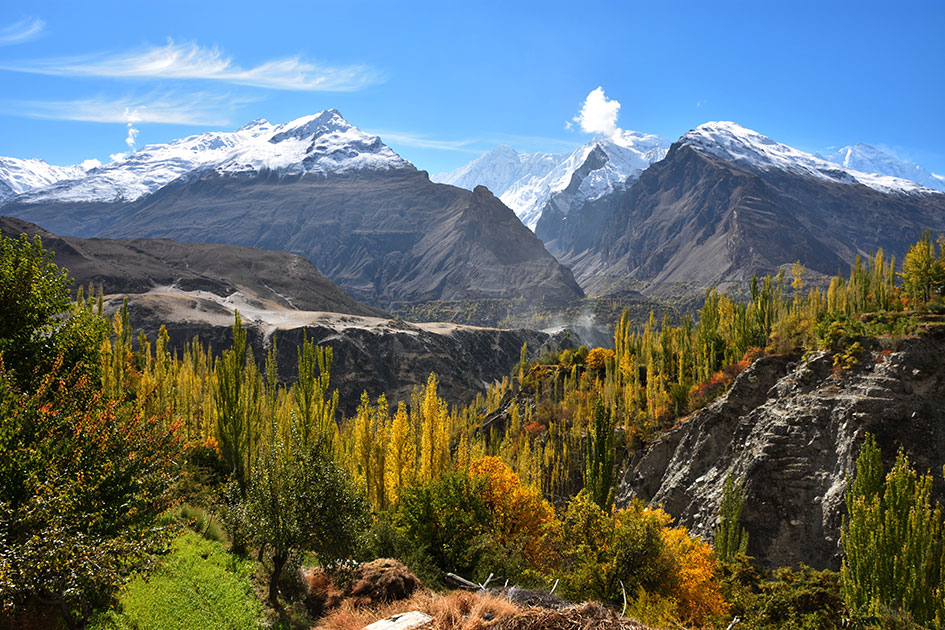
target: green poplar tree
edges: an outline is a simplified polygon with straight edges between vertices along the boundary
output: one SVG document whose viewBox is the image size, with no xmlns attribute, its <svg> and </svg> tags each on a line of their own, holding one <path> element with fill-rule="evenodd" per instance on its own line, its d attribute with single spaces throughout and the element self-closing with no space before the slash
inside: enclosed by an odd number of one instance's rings
<svg viewBox="0 0 945 630">
<path fill-rule="evenodd" d="M 589 428 L 587 437 L 586 478 L 586 488 L 593 501 L 603 510 L 610 510 L 613 504 L 615 496 L 616 461 L 616 445 L 615 424 L 611 412 L 598 397 L 595 403 L 592 422 Z"/>
<path fill-rule="evenodd" d="M 918 624 L 938 626 L 945 617 L 945 591 L 942 584 L 943 527 L 941 509 L 931 503 L 931 476 L 917 476 L 904 452 L 900 450 L 893 468 L 884 477 L 881 453 L 873 437 L 868 435 L 857 461 L 857 474 L 846 493 L 847 516 L 842 530 L 841 541 L 845 556 L 841 572 L 843 595 L 849 610 L 860 615 L 880 615 L 889 610 L 907 612 Z"/>
<path fill-rule="evenodd" d="M 715 533 L 714 548 L 719 561 L 730 562 L 739 554 L 743 554 L 747 551 L 748 537 L 747 532 L 740 522 L 745 497 L 742 477 L 737 479 L 730 473 L 726 476 L 720 507 L 720 520 Z"/>
</svg>

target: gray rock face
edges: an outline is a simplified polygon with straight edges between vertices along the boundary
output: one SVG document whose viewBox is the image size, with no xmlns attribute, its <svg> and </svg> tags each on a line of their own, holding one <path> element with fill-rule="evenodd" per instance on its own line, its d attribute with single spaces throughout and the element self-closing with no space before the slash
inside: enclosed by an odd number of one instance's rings
<svg viewBox="0 0 945 630">
<path fill-rule="evenodd" d="M 527 344 L 530 357 L 534 358 L 547 350 L 573 348 L 574 344 L 565 333 L 555 335 L 524 329 L 505 330 L 446 324 L 414 324 L 388 319 L 319 313 L 294 312 L 298 318 L 289 327 L 275 328 L 262 322 L 246 320 L 247 337 L 259 365 L 263 365 L 269 343 L 276 342 L 278 376 L 284 382 L 293 382 L 297 376 L 297 349 L 304 337 L 318 345 L 333 348 L 330 389 L 338 389 L 342 414 L 352 416 L 364 391 L 373 399 L 385 393 L 393 409 L 399 401 L 409 402 L 414 386 L 425 385 L 431 372 L 437 373 L 440 395 L 451 404 L 465 404 L 487 389 L 490 383 L 508 376 L 518 361 L 523 344 Z M 232 313 L 200 313 L 201 305 L 196 305 L 188 319 L 168 320 L 165 314 L 167 305 L 151 296 L 130 296 L 129 307 L 131 324 L 138 330 L 144 330 L 152 340 L 162 323 L 167 327 L 171 348 L 180 349 L 196 335 L 217 354 L 232 344 Z M 111 305 L 114 310 L 120 303 L 116 298 Z"/>
<path fill-rule="evenodd" d="M 386 309 L 392 302 L 425 302 L 431 300 L 505 299 L 520 298 L 558 306 L 584 296 L 571 272 L 546 251 L 540 240 L 518 220 L 514 213 L 482 186 L 472 191 L 430 182 L 425 172 L 405 168 L 375 173 L 323 175 L 282 175 L 267 171 L 249 175 L 207 173 L 184 177 L 133 203 L 9 203 L 3 206 L 2 213 L 32 221 L 55 233 L 86 237 L 135 238 L 168 238 L 183 242 L 222 243 L 290 252 L 305 257 L 355 299 Z"/>
<path fill-rule="evenodd" d="M 919 471 L 935 470 L 937 496 L 943 497 L 941 470 L 945 457 L 940 447 L 945 437 L 945 334 L 904 339 L 885 351 L 879 344 L 862 354 L 859 365 L 847 373 L 834 373 L 831 356 L 819 351 L 804 361 L 796 357 L 766 357 L 758 360 L 738 376 L 730 391 L 710 406 L 699 411 L 628 462 L 619 485 L 618 505 L 626 505 L 634 496 L 664 508 L 693 533 L 711 540 L 717 523 L 723 485 L 728 473 L 743 478 L 746 495 L 742 521 L 749 534 L 748 552 L 768 567 L 805 563 L 816 568 L 840 568 L 839 543 L 847 476 L 855 472 L 855 461 L 866 432 L 875 434 L 889 468 L 901 446 Z"/>
<path fill-rule="evenodd" d="M 700 291 L 707 287 L 741 285 L 752 276 L 776 272 L 780 266 L 799 260 L 810 271 L 829 276 L 852 265 L 857 255 L 872 256 L 879 247 L 899 260 L 927 228 L 935 233 L 945 230 L 945 195 L 929 193 L 882 192 L 861 184 L 810 177 L 779 169 L 756 170 L 676 142 L 662 161 L 654 163 L 627 187 L 575 209 L 553 226 L 554 213 L 536 229 L 559 260 L 570 266 L 579 282 L 589 295 L 603 295 L 631 281 L 648 283 L 654 293 L 661 287 L 684 286 Z"/>
</svg>

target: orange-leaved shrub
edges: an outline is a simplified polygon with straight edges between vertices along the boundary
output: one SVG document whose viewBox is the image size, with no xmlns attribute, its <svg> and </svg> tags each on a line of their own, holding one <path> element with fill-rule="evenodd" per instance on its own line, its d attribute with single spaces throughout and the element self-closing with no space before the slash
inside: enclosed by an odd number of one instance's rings
<svg viewBox="0 0 945 630">
<path fill-rule="evenodd" d="M 504 546 L 515 545 L 521 547 L 524 557 L 533 568 L 540 568 L 548 563 L 550 554 L 549 537 L 556 521 L 553 509 L 540 495 L 536 489 L 528 486 L 498 457 L 485 457 L 472 462 L 469 474 L 485 479 L 486 483 L 478 487 L 482 500 L 491 509 L 493 516 L 492 528 L 497 542 Z"/>
<path fill-rule="evenodd" d="M 699 539 L 690 537 L 684 528 L 672 527 L 672 518 L 662 510 L 650 508 L 640 501 L 622 509 L 606 513 L 583 492 L 572 499 L 562 520 L 562 584 L 566 595 L 574 599 L 597 600 L 620 608 L 626 596 L 628 614 L 655 625 L 681 621 L 687 625 L 702 626 L 725 614 L 727 607 L 719 587 L 719 570 L 711 547 Z"/>
</svg>

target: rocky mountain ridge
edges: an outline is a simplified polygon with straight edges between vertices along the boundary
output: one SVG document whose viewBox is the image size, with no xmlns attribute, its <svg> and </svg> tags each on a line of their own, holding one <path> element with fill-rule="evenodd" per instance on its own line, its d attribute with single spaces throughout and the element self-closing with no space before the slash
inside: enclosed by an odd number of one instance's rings
<svg viewBox="0 0 945 630">
<path fill-rule="evenodd" d="M 339 390 L 342 412 L 352 415 L 364 390 L 374 398 L 385 392 L 390 401 L 408 400 L 414 386 L 425 384 L 432 371 L 439 375 L 441 394 L 451 403 L 467 403 L 492 382 L 509 376 L 526 343 L 532 358 L 547 350 L 575 347 L 569 332 L 546 333 L 524 329 L 504 330 L 443 323 L 412 324 L 397 320 L 352 299 L 315 269 L 308 260 L 287 253 L 227 245 L 182 243 L 164 239 L 113 240 L 60 237 L 21 220 L 0 217 L 0 234 L 9 237 L 40 235 L 46 248 L 55 252 L 53 262 L 67 269 L 77 287 L 91 285 L 104 291 L 106 314 L 113 315 L 128 297 L 129 318 L 133 329 L 145 332 L 152 341 L 162 325 L 169 333 L 172 349 L 180 351 L 196 336 L 218 354 L 230 346 L 235 315 L 238 310 L 260 366 L 271 343 L 276 342 L 279 377 L 286 382 L 296 379 L 297 349 L 303 337 L 334 349 L 333 387 Z"/>
<path fill-rule="evenodd" d="M 435 183 L 379 141 L 345 121 L 335 109 L 278 126 L 260 120 L 230 134 L 206 134 L 166 145 L 142 149 L 121 162 L 94 170 L 87 179 L 62 182 L 7 200 L 0 213 L 30 221 L 58 234 L 83 237 L 136 238 L 168 238 L 183 242 L 221 243 L 288 252 L 303 256 L 355 298 L 382 309 L 394 302 L 524 298 L 537 303 L 565 304 L 584 296 L 569 270 L 556 261 L 505 205 L 483 187 L 470 191 Z"/>
<path fill-rule="evenodd" d="M 674 290 L 700 292 L 712 285 L 730 289 L 741 287 L 753 274 L 766 275 L 798 260 L 816 276 L 831 276 L 853 264 L 857 256 L 871 256 L 880 248 L 900 260 L 924 230 L 945 231 L 945 194 L 902 180 L 855 173 L 801 152 L 730 124 L 712 125 L 696 130 L 671 146 L 667 157 L 647 168 L 630 188 L 590 202 L 560 220 L 554 231 L 561 236 L 548 247 L 572 269 L 587 294 L 600 295 L 626 287 L 644 286 L 651 296 Z M 539 223 L 538 233 L 543 236 L 545 226 Z"/>
<path fill-rule="evenodd" d="M 136 239 L 132 240 L 90 239 L 57 236 L 29 222 L 0 216 L 0 235 L 14 238 L 22 234 L 41 237 L 45 248 L 54 252 L 53 262 L 66 270 L 74 281 L 74 289 L 92 286 L 109 294 L 166 294 L 200 301 L 206 310 L 213 303 L 250 312 L 255 309 L 323 311 L 375 317 L 384 316 L 383 312 L 355 301 L 318 271 L 308 260 L 291 254 L 229 245 L 180 243 L 166 239 Z"/>
<path fill-rule="evenodd" d="M 749 533 L 748 552 L 768 567 L 805 564 L 817 568 L 839 569 L 839 533 L 845 508 L 843 498 L 846 481 L 854 472 L 859 448 L 867 431 L 876 437 L 889 467 L 899 447 L 905 448 L 916 469 L 940 471 L 945 460 L 939 448 L 945 435 L 945 364 L 940 360 L 945 348 L 945 329 L 937 327 L 919 336 L 873 342 L 850 371 L 834 371 L 832 357 L 823 351 L 806 356 L 769 356 L 756 361 L 738 376 L 729 392 L 709 406 L 693 414 L 626 464 L 618 489 L 618 506 L 636 497 L 661 506 L 695 534 L 711 540 L 717 523 L 722 490 L 727 474 L 744 480 L 746 497 L 741 521 Z M 940 501 L 945 496 L 940 475 L 936 477 L 935 492 Z"/>
</svg>

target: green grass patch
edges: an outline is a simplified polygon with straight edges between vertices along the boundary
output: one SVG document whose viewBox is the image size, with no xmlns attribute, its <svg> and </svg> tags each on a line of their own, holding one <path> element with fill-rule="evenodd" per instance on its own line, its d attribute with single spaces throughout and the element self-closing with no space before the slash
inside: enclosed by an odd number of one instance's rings
<svg viewBox="0 0 945 630">
<path fill-rule="evenodd" d="M 117 609 L 107 613 L 90 627 L 97 630 L 141 630 L 156 629 L 169 630 L 240 629 L 261 627 L 263 607 L 256 597 L 251 580 L 254 569 L 253 563 L 228 553 L 222 544 L 203 538 L 194 532 L 186 532 L 173 542 L 169 553 L 154 571 L 136 577 L 123 588 Z"/>
</svg>

